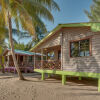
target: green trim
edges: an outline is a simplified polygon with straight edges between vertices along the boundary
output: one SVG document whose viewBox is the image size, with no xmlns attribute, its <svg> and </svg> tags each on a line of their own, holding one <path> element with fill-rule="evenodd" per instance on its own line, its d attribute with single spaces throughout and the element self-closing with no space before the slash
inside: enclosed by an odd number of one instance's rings
<svg viewBox="0 0 100 100">
<path fill-rule="evenodd" d="M 77 27 L 90 26 L 92 31 L 97 32 L 95 31 L 100 31 L 100 23 L 98 22 L 88 22 L 86 23 L 78 23 L 64 24 L 60 24 L 52 31 L 45 37 L 39 42 L 31 49 L 29 50 L 32 51 L 33 50 L 47 39 L 55 33 L 57 32 L 55 31 L 57 31 L 64 27 Z"/>
<path fill-rule="evenodd" d="M 48 74 L 48 78 L 50 78 L 51 74 L 49 72 Z"/>
<path fill-rule="evenodd" d="M 75 76 L 86 77 L 96 78 L 100 78 L 100 73 L 96 73 L 82 72 L 77 72 L 65 71 L 51 70 L 46 70 L 38 69 L 34 69 L 35 72 L 46 73 L 54 74 L 63 75 Z"/>
<path fill-rule="evenodd" d="M 62 75 L 62 85 L 65 85 L 66 83 L 66 75 Z"/>
<path fill-rule="evenodd" d="M 79 80 L 82 80 L 82 77 L 79 76 Z"/>
<path fill-rule="evenodd" d="M 43 72 L 42 75 L 41 80 L 44 80 L 45 78 L 45 74 Z"/>
<path fill-rule="evenodd" d="M 98 80 L 98 90 L 100 93 L 100 77 Z"/>
</svg>

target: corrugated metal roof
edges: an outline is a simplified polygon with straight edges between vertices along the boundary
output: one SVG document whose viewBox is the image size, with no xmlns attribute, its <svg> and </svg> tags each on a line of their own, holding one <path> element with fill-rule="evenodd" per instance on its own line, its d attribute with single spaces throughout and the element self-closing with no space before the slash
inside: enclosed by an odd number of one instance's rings
<svg viewBox="0 0 100 100">
<path fill-rule="evenodd" d="M 16 54 L 17 54 L 30 55 L 30 56 L 33 55 L 40 55 L 42 54 L 31 52 L 22 50 L 18 50 L 16 49 L 14 50 Z M 12 49 L 8 49 L 8 51 L 10 50 Z"/>
</svg>

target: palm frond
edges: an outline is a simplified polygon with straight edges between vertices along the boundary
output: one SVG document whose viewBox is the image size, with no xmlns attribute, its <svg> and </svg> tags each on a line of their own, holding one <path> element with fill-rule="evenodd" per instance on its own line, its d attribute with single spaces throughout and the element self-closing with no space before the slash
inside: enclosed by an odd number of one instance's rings
<svg viewBox="0 0 100 100">
<path fill-rule="evenodd" d="M 89 11 L 85 11 L 86 14 L 90 20 L 90 21 L 94 22 L 92 21 L 99 22 L 100 22 L 100 9 L 99 11 L 100 7 L 100 0 L 93 0 L 93 3 L 90 8 L 90 13 Z"/>
</svg>

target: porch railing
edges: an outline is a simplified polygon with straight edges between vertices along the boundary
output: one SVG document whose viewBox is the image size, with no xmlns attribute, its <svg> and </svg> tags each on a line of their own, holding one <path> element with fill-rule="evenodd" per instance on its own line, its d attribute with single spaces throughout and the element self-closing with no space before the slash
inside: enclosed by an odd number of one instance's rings
<svg viewBox="0 0 100 100">
<path fill-rule="evenodd" d="M 18 66 L 21 67 L 34 67 L 34 63 L 29 62 L 25 63 L 26 62 L 21 62 L 23 63 L 18 63 Z M 5 62 L 4 66 L 7 67 L 14 67 L 14 63 L 12 62 L 7 63 L 9 62 Z"/>
<path fill-rule="evenodd" d="M 61 69 L 61 61 L 57 61 L 59 60 L 55 61 L 51 60 L 53 61 L 44 61 L 38 60 L 36 61 L 35 62 L 35 69 L 52 69 L 50 70 L 54 69 L 59 70 Z"/>
</svg>

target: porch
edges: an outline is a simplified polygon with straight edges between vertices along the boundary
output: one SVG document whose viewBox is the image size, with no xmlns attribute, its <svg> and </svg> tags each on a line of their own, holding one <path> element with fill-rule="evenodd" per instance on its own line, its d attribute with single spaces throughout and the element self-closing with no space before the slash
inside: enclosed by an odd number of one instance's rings
<svg viewBox="0 0 100 100">
<path fill-rule="evenodd" d="M 34 65 L 32 60 L 32 56 L 24 55 L 20 55 L 16 54 L 16 57 L 18 65 L 21 71 L 26 73 L 29 72 L 33 72 L 34 68 Z M 17 72 L 12 58 L 12 55 L 9 55 L 5 56 L 5 61 L 4 66 L 5 72 L 12 72 L 16 73 Z M 31 59 L 30 60 L 30 58 L 31 58 Z"/>
<path fill-rule="evenodd" d="M 37 53 L 41 53 L 41 55 L 40 59 L 35 59 L 34 57 L 34 69 L 38 69 L 51 70 L 61 70 L 61 47 L 62 46 L 59 45 L 55 46 L 47 48 L 43 48 L 37 51 L 34 52 Z"/>
</svg>

